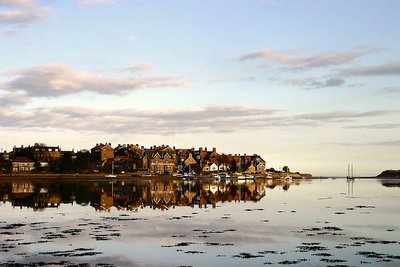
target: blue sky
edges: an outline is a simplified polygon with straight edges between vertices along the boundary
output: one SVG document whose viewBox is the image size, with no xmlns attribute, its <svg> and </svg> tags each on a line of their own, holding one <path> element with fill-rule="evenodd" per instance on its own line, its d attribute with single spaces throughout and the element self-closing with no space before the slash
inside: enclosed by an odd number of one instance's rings
<svg viewBox="0 0 400 267">
<path fill-rule="evenodd" d="M 98 142 L 139 143 L 146 146 L 165 143 L 179 147 L 217 147 L 221 153 L 259 153 L 272 168 L 287 165 L 295 170 L 321 175 L 346 175 L 347 163 L 354 163 L 357 175 L 374 175 L 384 169 L 399 168 L 400 120 L 398 103 L 400 99 L 400 30 L 397 11 L 400 7 L 399 1 L 289 1 L 257 0 L 237 1 L 75 0 L 68 1 L 0 0 L 0 147 L 8 151 L 14 145 L 42 142 L 68 149 L 89 148 Z"/>
</svg>

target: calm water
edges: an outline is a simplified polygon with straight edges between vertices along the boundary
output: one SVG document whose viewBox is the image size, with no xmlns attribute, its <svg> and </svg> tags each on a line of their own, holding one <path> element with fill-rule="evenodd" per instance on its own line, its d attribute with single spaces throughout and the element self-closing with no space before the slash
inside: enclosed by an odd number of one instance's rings
<svg viewBox="0 0 400 267">
<path fill-rule="evenodd" d="M 17 263 L 21 264 L 61 266 L 84 263 L 101 266 L 259 266 L 270 265 L 313 266 L 400 266 L 400 184 L 390 180 L 357 180 L 350 182 L 344 179 L 325 179 L 319 180 L 284 182 L 261 181 L 244 183 L 163 181 L 158 180 L 102 182 L 67 182 L 25 181 L 0 183 L 0 196 L 3 200 L 0 205 L 0 260 L 4 265 Z"/>
</svg>

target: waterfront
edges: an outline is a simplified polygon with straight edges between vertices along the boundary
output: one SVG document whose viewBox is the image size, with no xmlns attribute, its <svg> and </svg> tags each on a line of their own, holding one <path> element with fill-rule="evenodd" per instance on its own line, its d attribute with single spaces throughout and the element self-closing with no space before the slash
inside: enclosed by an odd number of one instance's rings
<svg viewBox="0 0 400 267">
<path fill-rule="evenodd" d="M 0 194 L 3 200 L 0 206 L 1 217 L 0 222 L 0 260 L 4 265 L 12 263 L 39 265 L 70 265 L 82 263 L 103 266 L 245 266 L 279 265 L 308 266 L 398 266 L 400 262 L 399 184 L 394 180 L 382 180 L 374 179 L 349 181 L 345 179 L 283 180 L 265 180 L 234 182 L 163 180 L 136 180 L 119 181 L 70 181 L 30 180 L 1 183 Z"/>
</svg>

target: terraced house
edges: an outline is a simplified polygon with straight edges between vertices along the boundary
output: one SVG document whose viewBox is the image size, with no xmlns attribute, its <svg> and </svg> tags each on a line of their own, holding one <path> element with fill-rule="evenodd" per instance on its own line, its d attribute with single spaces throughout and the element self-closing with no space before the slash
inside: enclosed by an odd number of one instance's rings
<svg viewBox="0 0 400 267">
<path fill-rule="evenodd" d="M 158 174 L 171 173 L 175 173 L 177 165 L 176 154 L 174 149 L 168 146 L 163 146 L 157 147 L 153 146 L 149 149 L 144 149 L 142 153 L 142 165 L 143 169 L 147 169 L 151 173 Z"/>
</svg>

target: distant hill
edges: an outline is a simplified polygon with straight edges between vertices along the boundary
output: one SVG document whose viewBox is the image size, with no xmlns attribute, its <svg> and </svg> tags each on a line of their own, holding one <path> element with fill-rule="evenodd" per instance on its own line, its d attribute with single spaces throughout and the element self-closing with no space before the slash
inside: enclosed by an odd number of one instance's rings
<svg viewBox="0 0 400 267">
<path fill-rule="evenodd" d="M 385 177 L 396 178 L 400 178 L 400 170 L 386 170 L 384 171 L 376 177 Z"/>
</svg>

